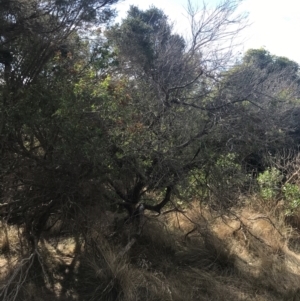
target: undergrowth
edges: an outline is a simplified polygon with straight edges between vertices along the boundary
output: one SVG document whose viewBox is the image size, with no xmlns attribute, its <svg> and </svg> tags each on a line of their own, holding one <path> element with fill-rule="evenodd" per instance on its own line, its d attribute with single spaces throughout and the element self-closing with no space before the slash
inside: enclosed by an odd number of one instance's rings
<svg viewBox="0 0 300 301">
<path fill-rule="evenodd" d="M 195 205 L 184 212 L 174 212 L 158 217 L 147 215 L 144 220 L 141 233 L 137 236 L 130 224 L 124 223 L 122 230 L 115 231 L 116 218 L 107 219 L 103 217 L 96 224 L 92 219 L 85 237 L 64 236 L 60 237 L 43 238 L 39 244 L 35 255 L 23 253 L 18 240 L 18 230 L 1 225 L 1 300 L 39 300 L 64 301 L 69 300 L 96 301 L 168 300 L 172 301 L 189 300 L 263 300 L 267 301 L 274 300 L 300 300 L 300 255 L 297 249 L 299 242 L 297 230 L 288 225 L 288 221 L 275 210 L 270 213 L 256 211 L 260 199 L 252 199 L 252 204 L 221 216 Z M 112 212 L 105 215 L 113 217 Z"/>
</svg>

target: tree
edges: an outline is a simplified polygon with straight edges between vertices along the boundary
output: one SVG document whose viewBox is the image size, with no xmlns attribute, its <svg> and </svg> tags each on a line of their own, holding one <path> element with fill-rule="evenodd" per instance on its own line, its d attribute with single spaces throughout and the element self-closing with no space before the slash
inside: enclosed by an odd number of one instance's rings
<svg viewBox="0 0 300 301">
<path fill-rule="evenodd" d="M 27 259 L 20 262 L 21 272 L 14 275 L 21 278 L 20 282 L 8 282 L 12 285 L 21 285 L 27 279 L 22 279 L 22 270 L 30 278 L 36 267 L 39 271 L 42 279 L 47 271 L 42 268 L 40 263 L 39 242 L 43 233 L 58 221 L 73 218 L 85 197 L 87 202 L 92 198 L 86 194 L 86 187 L 95 171 L 92 167 L 102 160 L 105 152 L 104 131 L 98 118 L 92 117 L 85 113 L 94 104 L 94 96 L 86 94 L 85 85 L 89 85 L 96 79 L 91 77 L 91 62 L 97 60 L 100 65 L 101 58 L 104 65 L 109 65 L 104 46 L 102 56 L 100 49 L 91 53 L 91 46 L 87 41 L 86 33 L 89 27 L 108 22 L 113 13 L 111 6 L 116 0 L 84 1 L 2 1 L 0 3 L 0 150 L 1 154 L 0 167 L 1 186 L 0 217 L 8 223 L 22 227 L 25 244 L 24 254 L 28 254 Z M 12 288 L 8 285 L 1 293 L 5 300 L 16 300 L 19 289 L 9 292 Z M 95 148 L 100 152 L 96 156 Z"/>
<path fill-rule="evenodd" d="M 230 105 L 223 99 L 217 87 L 220 71 L 226 69 L 226 64 L 229 60 L 230 44 L 226 48 L 211 50 L 221 40 L 231 40 L 244 26 L 237 26 L 232 32 L 230 26 L 244 20 L 240 15 L 233 21 L 231 17 L 238 2 L 226 1 L 210 12 L 205 7 L 197 22 L 195 12 L 190 5 L 189 10 L 192 20 L 192 40 L 187 42 L 177 34 L 172 33 L 172 28 L 163 12 L 153 7 L 146 11 L 142 11 L 132 6 L 123 22 L 112 27 L 107 33 L 108 40 L 115 48 L 120 65 L 115 76 L 112 75 L 112 81 L 118 81 L 121 75 L 123 79 L 123 94 L 128 95 L 127 99 L 121 102 L 113 114 L 121 125 L 121 131 L 117 131 L 115 140 L 114 166 L 119 176 L 118 180 L 113 176 L 109 178 L 110 186 L 123 206 L 136 208 L 145 199 L 149 198 L 148 192 L 165 193 L 160 203 L 150 202 L 144 203 L 144 208 L 159 212 L 170 200 L 170 196 L 175 193 L 176 189 L 186 181 L 190 173 L 196 169 L 206 174 L 220 157 L 228 152 L 220 132 L 222 125 L 218 118 L 222 108 Z"/>
<path fill-rule="evenodd" d="M 233 15 L 239 1 L 225 0 L 213 10 L 204 7 L 199 13 L 190 5 L 188 9 L 191 20 L 191 37 L 189 41 L 174 32 L 165 14 L 160 10 L 152 7 L 145 11 L 132 6 L 125 20 L 107 30 L 105 39 L 100 30 L 91 26 L 106 21 L 113 14 L 109 6 L 117 1 L 26 1 L 3 1 L 1 15 L 0 61 L 1 65 L 0 100 L 1 125 L 0 129 L 1 155 L 0 167 L 1 185 L 0 216 L 9 223 L 23 227 L 28 244 L 28 256 L 26 272 L 39 257 L 38 243 L 44 233 L 58 221 L 72 221 L 74 233 L 90 242 L 87 234 L 88 208 L 115 209 L 119 207 L 127 209 L 129 221 L 138 221 L 145 209 L 159 213 L 168 205 L 175 205 L 173 198 L 181 198 L 188 203 L 190 189 L 193 195 L 202 188 L 209 204 L 221 209 L 231 207 L 236 199 L 235 194 L 244 184 L 247 177 L 241 166 L 246 155 L 285 143 L 291 124 L 286 119 L 287 113 L 295 105 L 299 90 L 297 65 L 284 58 L 276 58 L 263 51 L 249 51 L 243 60 L 232 67 L 232 41 L 244 26 L 243 16 Z M 15 278 L 11 278 L 10 284 L 15 284 Z"/>
<path fill-rule="evenodd" d="M 115 140 L 115 169 L 118 175 L 122 175 L 122 170 L 126 170 L 124 178 L 120 176 L 116 182 L 114 176 L 109 178 L 110 185 L 123 206 L 137 206 L 145 199 L 145 208 L 159 212 L 175 192 L 183 185 L 188 186 L 187 182 L 191 174 L 197 173 L 201 186 L 218 194 L 218 201 L 222 207 L 232 206 L 233 195 L 224 191 L 238 192 L 247 177 L 241 168 L 243 161 L 251 154 L 282 146 L 287 142 L 287 130 L 291 127 L 284 119 L 286 112 L 295 105 L 294 101 L 298 94 L 297 64 L 286 59 L 272 56 L 266 51 L 250 50 L 241 62 L 231 68 L 233 39 L 245 25 L 236 26 L 237 22 L 242 22 L 244 16 L 235 16 L 236 19 L 230 19 L 237 5 L 236 1 L 226 1 L 213 10 L 204 7 L 200 16 L 189 6 L 192 32 L 190 41 L 185 41 L 182 37 L 172 33 L 172 28 L 163 12 L 153 7 L 146 11 L 142 11 L 135 7 L 131 7 L 125 20 L 108 31 L 107 36 L 111 44 L 115 47 L 120 65 L 116 77 L 112 77 L 112 81 L 123 76 L 123 93 L 129 96 L 121 102 L 113 114 L 121 125 Z M 146 201 L 149 191 L 166 194 L 160 203 Z M 224 175 L 230 168 L 230 179 Z M 234 30 L 229 29 L 234 24 Z"/>
<path fill-rule="evenodd" d="M 236 116 L 228 126 L 232 135 L 230 142 L 232 149 L 239 153 L 241 159 L 243 158 L 250 169 L 256 170 L 258 167 L 262 172 L 263 166 L 263 156 L 268 153 L 274 153 L 286 147 L 291 148 L 295 146 L 295 141 L 293 137 L 293 112 L 297 112 L 299 92 L 298 64 L 285 58 L 272 55 L 264 49 L 252 49 L 247 51 L 240 63 L 222 76 L 222 89 L 225 95 L 237 99 L 239 98 L 247 100 L 242 103 L 236 103 L 232 108 L 231 115 Z M 242 119 L 243 126 L 237 122 L 239 115 Z"/>
</svg>

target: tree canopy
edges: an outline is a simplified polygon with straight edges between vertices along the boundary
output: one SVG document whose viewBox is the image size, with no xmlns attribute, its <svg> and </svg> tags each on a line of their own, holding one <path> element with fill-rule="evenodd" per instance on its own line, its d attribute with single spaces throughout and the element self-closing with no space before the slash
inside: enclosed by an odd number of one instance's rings
<svg viewBox="0 0 300 301">
<path fill-rule="evenodd" d="M 289 59 L 272 55 L 266 49 L 250 49 L 241 59 L 233 55 L 234 39 L 244 27 L 244 16 L 234 14 L 239 1 L 226 0 L 211 10 L 205 7 L 199 13 L 190 5 L 188 11 L 191 22 L 191 39 L 187 40 L 175 32 L 169 19 L 162 10 L 152 7 L 144 11 L 132 5 L 126 16 L 119 24 L 110 24 L 114 13 L 113 6 L 118 0 L 100 0 L 14 1 L 0 0 L 0 194 L 0 216 L 9 223 L 23 227 L 31 249 L 36 249 L 41 236 L 59 220 L 79 220 L 74 226 L 80 235 L 86 235 L 87 208 L 99 207 L 103 210 L 122 210 L 127 213 L 127 221 L 135 221 L 146 210 L 160 214 L 165 208 L 178 208 L 179 203 L 187 204 L 196 197 L 207 205 L 219 210 L 228 209 L 240 200 L 235 196 L 246 187 L 252 174 L 245 165 L 253 155 L 272 154 L 285 148 L 296 148 L 299 141 L 299 123 L 296 118 L 299 111 L 299 65 Z"/>
<path fill-rule="evenodd" d="M 132 5 L 126 18 L 103 32 L 95 27 L 100 22 L 107 22 L 114 12 L 109 7 L 117 1 L 79 1 L 37 2 L 20 3 L 18 10 L 15 2 L 5 2 L 2 11 L 1 56 L 2 70 L 1 98 L 2 166 L 2 179 L 20 187 L 10 196 L 10 203 L 3 197 L 3 208 L 9 208 L 9 222 L 17 223 L 39 224 L 40 232 L 52 211 L 65 215 L 73 210 L 62 211 L 62 203 L 67 208 L 94 201 L 95 194 L 99 196 L 101 206 L 126 208 L 130 216 L 142 204 L 143 208 L 160 213 L 165 206 L 172 203 L 172 198 L 182 198 L 185 194 L 183 187 L 188 187 L 191 177 L 197 177 L 197 189 L 207 195 L 219 195 L 215 199 L 221 207 L 230 207 L 235 196 L 218 193 L 229 183 L 223 168 L 229 168 L 237 180 L 228 191 L 236 191 L 244 183 L 246 175 L 242 176 L 243 162 L 249 155 L 286 146 L 295 126 L 287 116 L 295 109 L 299 92 L 298 65 L 288 59 L 272 55 L 265 50 L 249 50 L 241 60 L 232 67 L 225 65 L 233 60 L 228 56 L 232 51 L 230 42 L 244 25 L 230 29 L 237 3 L 227 0 L 212 10 L 204 9 L 200 15 L 190 6 L 192 41 L 187 41 L 176 33 L 164 12 L 154 7 L 144 11 Z M 221 41 L 226 45 L 221 50 L 211 48 Z M 7 192 L 7 183 L 2 187 L 4 197 Z M 235 22 L 242 22 L 242 16 L 235 16 Z M 27 208 L 33 211 L 28 217 Z"/>
</svg>

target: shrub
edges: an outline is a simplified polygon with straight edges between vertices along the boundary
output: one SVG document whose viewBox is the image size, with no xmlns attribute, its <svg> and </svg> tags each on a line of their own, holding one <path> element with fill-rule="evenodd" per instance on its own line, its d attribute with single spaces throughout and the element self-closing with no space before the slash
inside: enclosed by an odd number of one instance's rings
<svg viewBox="0 0 300 301">
<path fill-rule="evenodd" d="M 267 200 L 269 200 L 275 198 L 278 193 L 279 191 L 280 193 L 280 181 L 281 183 L 283 177 L 280 171 L 277 169 L 273 167 L 268 169 L 259 175 L 257 179 L 259 185 L 261 197 Z"/>
<path fill-rule="evenodd" d="M 287 204 L 287 215 L 289 215 L 293 213 L 294 211 L 295 210 L 299 208 L 300 204 L 300 188 L 295 184 L 286 183 L 283 187 L 282 190 L 284 197 L 285 200 Z"/>
</svg>

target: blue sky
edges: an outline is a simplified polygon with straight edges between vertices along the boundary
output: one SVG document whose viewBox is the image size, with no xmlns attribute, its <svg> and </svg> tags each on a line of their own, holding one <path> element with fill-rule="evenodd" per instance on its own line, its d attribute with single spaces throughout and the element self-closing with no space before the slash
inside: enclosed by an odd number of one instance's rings
<svg viewBox="0 0 300 301">
<path fill-rule="evenodd" d="M 244 0 L 238 10 L 249 13 L 249 21 L 252 25 L 243 32 L 243 50 L 245 51 L 250 48 L 259 48 L 263 47 L 268 50 L 273 54 L 280 56 L 285 56 L 300 63 L 300 38 L 298 34 L 300 31 L 300 0 Z M 124 17 L 129 6 L 133 4 L 138 6 L 143 9 L 147 9 L 152 4 L 157 7 L 163 9 L 166 14 L 169 15 L 170 19 L 176 22 L 178 28 L 184 28 L 183 24 L 187 24 L 184 15 L 187 4 L 187 0 L 123 0 L 117 7 L 120 17 Z M 207 0 L 206 2 L 209 6 L 213 6 L 221 0 Z M 202 1 L 196 0 L 191 0 L 192 3 L 201 5 Z"/>
</svg>

